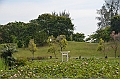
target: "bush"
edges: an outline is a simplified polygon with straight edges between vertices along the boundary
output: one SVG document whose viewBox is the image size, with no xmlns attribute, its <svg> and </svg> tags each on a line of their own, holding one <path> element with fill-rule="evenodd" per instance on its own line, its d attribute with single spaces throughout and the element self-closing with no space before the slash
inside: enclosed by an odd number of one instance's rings
<svg viewBox="0 0 120 79">
<path fill-rule="evenodd" d="M 40 56 L 36 57 L 32 58 L 34 57 L 27 57 L 27 60 L 42 60 L 47 59 L 49 58 L 45 56 L 41 57 Z"/>
</svg>

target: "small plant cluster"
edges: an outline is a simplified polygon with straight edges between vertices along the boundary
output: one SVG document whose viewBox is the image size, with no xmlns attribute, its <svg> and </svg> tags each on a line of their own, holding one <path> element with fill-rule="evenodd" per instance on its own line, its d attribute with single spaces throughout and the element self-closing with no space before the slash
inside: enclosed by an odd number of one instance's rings
<svg viewBox="0 0 120 79">
<path fill-rule="evenodd" d="M 0 76 L 1 78 L 16 79 L 20 79 L 18 78 L 23 79 L 30 78 L 34 79 L 45 78 L 72 78 L 89 79 L 100 78 L 104 79 L 108 79 L 110 78 L 115 79 L 119 79 L 120 77 L 120 65 L 118 61 L 116 60 L 107 60 L 92 58 L 86 59 L 88 58 L 83 58 L 85 59 L 73 60 L 72 60 L 68 62 L 49 61 L 34 61 L 34 63 L 32 62 L 27 62 L 27 65 L 16 68 L 18 69 L 10 70 L 1 70 L 0 73 L 1 74 Z"/>
</svg>

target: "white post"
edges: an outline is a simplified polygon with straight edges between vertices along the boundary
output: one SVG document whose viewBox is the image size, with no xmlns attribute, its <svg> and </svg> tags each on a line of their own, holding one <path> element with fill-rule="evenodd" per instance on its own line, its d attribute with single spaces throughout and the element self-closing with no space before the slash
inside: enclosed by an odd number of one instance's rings
<svg viewBox="0 0 120 79">
<path fill-rule="evenodd" d="M 68 52 L 67 54 L 67 62 L 68 60 Z"/>
<path fill-rule="evenodd" d="M 62 63 L 63 61 L 63 57 L 64 55 L 67 56 L 67 62 L 68 60 L 68 53 L 71 51 L 61 51 L 62 55 Z"/>
</svg>

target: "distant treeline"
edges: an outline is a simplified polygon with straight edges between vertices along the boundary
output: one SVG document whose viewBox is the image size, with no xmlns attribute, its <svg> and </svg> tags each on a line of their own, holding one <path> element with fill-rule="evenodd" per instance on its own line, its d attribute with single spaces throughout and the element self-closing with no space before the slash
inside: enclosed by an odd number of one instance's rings
<svg viewBox="0 0 120 79">
<path fill-rule="evenodd" d="M 49 36 L 54 35 L 52 36 L 56 37 L 60 35 L 65 35 L 67 40 L 70 41 L 68 40 L 73 40 L 73 39 L 77 41 L 80 41 L 81 39 L 79 38 L 77 39 L 73 37 L 77 35 L 73 33 L 75 28 L 70 17 L 70 14 L 64 11 L 62 12 L 58 14 L 55 12 L 54 12 L 51 14 L 47 14 L 47 13 L 39 15 L 37 19 L 30 20 L 29 23 L 19 22 L 11 22 L 7 24 L 3 25 L 0 25 L 0 43 L 16 43 L 20 46 L 19 47 L 25 46 L 23 47 L 28 47 L 28 44 L 30 39 L 34 39 L 36 44 L 39 45 L 44 45 Z M 78 37 L 80 35 L 82 35 L 82 40 L 83 42 L 84 36 L 85 38 L 84 34 L 81 34 L 77 33 Z"/>
</svg>

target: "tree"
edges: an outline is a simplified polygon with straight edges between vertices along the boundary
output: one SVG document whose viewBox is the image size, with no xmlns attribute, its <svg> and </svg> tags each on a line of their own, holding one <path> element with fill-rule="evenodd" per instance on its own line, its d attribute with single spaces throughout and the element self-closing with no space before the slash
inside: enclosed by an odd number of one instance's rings
<svg viewBox="0 0 120 79">
<path fill-rule="evenodd" d="M 23 41 L 27 35 L 26 32 L 27 24 L 22 22 L 11 22 L 9 23 L 5 25 L 4 25 L 0 28 L 1 30 L 3 41 L 2 43 L 17 43 L 19 41 Z"/>
<path fill-rule="evenodd" d="M 6 45 L 2 45 L 4 46 L 2 47 L 0 56 L 5 66 L 5 70 L 8 66 L 9 68 L 10 70 L 11 68 L 14 64 L 15 60 L 12 55 L 15 51 L 16 53 L 16 46 L 13 44 L 4 44 Z"/>
<path fill-rule="evenodd" d="M 35 38 L 34 38 L 36 43 L 38 46 L 42 46 L 46 43 L 48 36 L 46 33 L 47 32 L 41 31 L 40 31 L 36 33 Z"/>
<path fill-rule="evenodd" d="M 28 47 L 30 51 L 31 51 L 33 56 L 32 61 L 34 58 L 34 52 L 38 51 L 37 50 L 36 44 L 34 43 L 34 39 L 31 39 L 29 42 L 29 43 Z"/>
<path fill-rule="evenodd" d="M 101 38 L 98 44 L 97 51 L 101 51 L 104 52 L 104 56 L 108 56 L 105 54 L 105 49 L 104 40 Z"/>
<path fill-rule="evenodd" d="M 101 15 L 100 16 L 95 18 L 98 18 L 96 19 L 100 21 L 98 23 L 99 29 L 103 28 L 107 26 L 110 26 L 111 24 L 111 18 L 114 16 L 118 15 L 120 10 L 120 0 L 105 0 L 105 4 L 103 4 L 102 8 L 99 10 L 97 10 L 97 14 Z"/>
<path fill-rule="evenodd" d="M 48 52 L 53 53 L 54 53 L 55 57 L 56 58 L 57 58 L 56 55 L 57 46 L 56 45 L 56 41 L 55 36 L 54 38 L 52 34 L 50 37 L 49 35 L 47 42 L 49 45 L 49 47 Z"/>
<path fill-rule="evenodd" d="M 104 4 L 100 10 L 97 10 L 97 14 L 101 15 L 100 16 L 95 18 L 99 21 L 97 24 L 99 28 L 99 29 L 103 28 L 107 26 L 110 26 L 110 14 L 107 9 L 105 5 Z"/>
<path fill-rule="evenodd" d="M 47 32 L 45 33 L 49 36 L 53 35 L 55 38 L 60 35 L 66 35 L 66 39 L 69 39 L 70 41 L 70 35 L 73 34 L 74 28 L 74 26 L 72 22 L 70 17 L 69 16 L 70 14 L 64 11 L 64 12 L 58 14 L 54 12 L 51 14 L 46 13 L 38 16 L 38 18 L 30 21 L 31 22 L 41 27 L 39 28 L 42 29 L 38 31 L 42 31 L 41 30 L 45 32 Z"/>
<path fill-rule="evenodd" d="M 75 33 L 77 34 L 73 34 L 73 41 L 82 42 L 84 42 L 85 35 L 82 33 Z"/>
<path fill-rule="evenodd" d="M 115 31 L 111 31 L 113 32 L 109 35 L 112 37 L 111 42 L 111 47 L 113 48 L 115 55 L 115 59 L 116 57 L 116 55 L 120 41 L 120 32 L 117 34 L 115 34 Z"/>
<path fill-rule="evenodd" d="M 66 38 L 66 36 L 65 35 L 61 35 L 57 37 L 57 41 L 59 46 L 60 46 L 60 51 L 61 51 L 66 48 L 67 44 L 68 44 Z"/>
<path fill-rule="evenodd" d="M 107 27 L 100 29 L 99 29 L 93 34 L 89 36 L 89 40 L 91 40 L 93 42 L 100 42 L 98 41 L 102 38 L 105 42 L 109 42 L 110 38 L 111 38 L 110 35 L 110 26 L 107 26 Z M 88 42 L 88 39 L 87 40 Z"/>
</svg>

